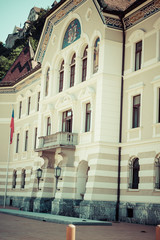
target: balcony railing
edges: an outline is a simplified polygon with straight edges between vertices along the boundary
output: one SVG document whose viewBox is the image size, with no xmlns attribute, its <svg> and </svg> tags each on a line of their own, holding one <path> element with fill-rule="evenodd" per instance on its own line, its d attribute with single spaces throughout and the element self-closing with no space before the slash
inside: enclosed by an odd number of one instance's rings
<svg viewBox="0 0 160 240">
<path fill-rule="evenodd" d="M 45 148 L 49 149 L 56 148 L 56 146 L 73 146 L 77 145 L 78 141 L 78 134 L 74 133 L 64 132 L 60 132 L 47 136 L 43 136 L 39 137 L 39 147 L 37 148 L 41 149 Z"/>
</svg>

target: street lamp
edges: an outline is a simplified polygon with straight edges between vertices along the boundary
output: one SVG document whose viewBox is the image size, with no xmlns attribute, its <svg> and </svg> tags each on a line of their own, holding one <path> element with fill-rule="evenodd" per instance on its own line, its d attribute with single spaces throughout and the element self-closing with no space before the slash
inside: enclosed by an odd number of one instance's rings
<svg viewBox="0 0 160 240">
<path fill-rule="evenodd" d="M 36 171 L 37 175 L 38 185 L 38 190 L 42 190 L 39 188 L 39 183 L 42 176 L 42 169 L 40 168 L 39 167 Z"/>
<path fill-rule="evenodd" d="M 54 167 L 55 172 L 56 184 L 56 190 L 58 190 L 60 189 L 57 189 L 58 179 L 60 177 L 61 173 L 61 169 L 58 165 L 55 169 Z"/>
</svg>

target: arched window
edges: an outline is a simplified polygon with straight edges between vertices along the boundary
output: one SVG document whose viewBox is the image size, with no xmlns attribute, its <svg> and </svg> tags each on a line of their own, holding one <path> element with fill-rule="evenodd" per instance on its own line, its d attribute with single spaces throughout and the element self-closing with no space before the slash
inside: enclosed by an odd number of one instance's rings
<svg viewBox="0 0 160 240">
<path fill-rule="evenodd" d="M 101 39 L 97 38 L 94 45 L 94 52 L 93 67 L 93 73 L 96 73 L 98 71 L 99 63 L 99 44 L 100 40 Z"/>
<path fill-rule="evenodd" d="M 12 186 L 12 188 L 16 188 L 16 184 L 17 174 L 17 170 L 14 170 L 13 173 Z"/>
<path fill-rule="evenodd" d="M 86 80 L 87 70 L 87 55 L 88 45 L 87 45 L 83 53 L 82 64 L 82 82 Z"/>
<path fill-rule="evenodd" d="M 50 68 L 48 68 L 46 75 L 45 89 L 45 96 L 48 96 L 49 82 L 49 80 Z"/>
<path fill-rule="evenodd" d="M 158 155 L 155 160 L 155 187 L 156 189 L 160 189 L 160 155 Z"/>
<path fill-rule="evenodd" d="M 71 61 L 70 70 L 70 87 L 74 86 L 75 74 L 75 61 L 76 55 L 74 52 L 74 54 Z"/>
<path fill-rule="evenodd" d="M 25 188 L 25 182 L 26 174 L 26 170 L 24 169 L 22 169 L 21 176 L 21 188 Z"/>
<path fill-rule="evenodd" d="M 60 70 L 59 83 L 59 91 L 60 93 L 63 89 L 64 73 L 64 59 L 61 64 Z"/>
<path fill-rule="evenodd" d="M 138 189 L 139 181 L 139 172 L 140 168 L 139 164 L 139 160 L 138 158 L 134 158 L 134 159 L 130 161 L 129 168 L 130 172 L 129 170 L 129 188 L 134 189 Z"/>
</svg>

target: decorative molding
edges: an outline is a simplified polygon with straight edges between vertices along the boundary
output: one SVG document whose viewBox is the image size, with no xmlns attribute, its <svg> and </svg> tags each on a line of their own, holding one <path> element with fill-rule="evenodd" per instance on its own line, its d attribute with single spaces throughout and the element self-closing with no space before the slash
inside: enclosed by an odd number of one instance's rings
<svg viewBox="0 0 160 240">
<path fill-rule="evenodd" d="M 62 49 L 66 48 L 68 46 L 80 38 L 81 34 L 81 27 L 80 23 L 78 19 L 74 19 L 69 25 L 65 33 L 62 46 Z"/>
<path fill-rule="evenodd" d="M 141 29 L 137 29 L 139 30 L 134 31 L 130 36 L 128 40 L 129 42 L 134 43 L 139 41 L 143 39 L 144 37 L 145 31 Z"/>
<path fill-rule="evenodd" d="M 128 16 L 124 18 L 124 22 L 125 28 L 126 30 L 132 27 L 146 19 L 156 13 L 160 11 L 160 1 L 158 0 L 152 0 L 152 1 L 139 9 Z M 117 29 L 122 30 L 122 25 L 120 19 L 115 18 L 117 17 L 104 16 L 105 22 L 107 26 L 107 27 Z M 157 25 L 159 28 L 159 23 L 157 20 Z"/>
<path fill-rule="evenodd" d="M 27 90 L 25 95 L 28 97 L 32 95 L 32 90 L 30 89 L 28 90 Z"/>
<path fill-rule="evenodd" d="M 92 9 L 90 8 L 88 8 L 85 16 L 87 22 L 88 21 L 91 19 L 92 12 Z"/>
<path fill-rule="evenodd" d="M 42 63 L 44 57 L 48 44 L 50 38 L 53 30 L 53 26 L 58 24 L 61 21 L 71 12 L 81 5 L 82 3 L 86 1 L 87 0 L 71 0 L 65 4 L 57 11 L 52 15 L 51 16 L 48 21 L 46 25 L 45 30 L 43 34 L 43 37 L 41 41 L 38 53 L 36 59 L 37 62 L 41 62 Z"/>
<path fill-rule="evenodd" d="M 18 101 L 19 101 L 23 100 L 24 96 L 25 95 L 22 94 L 18 95 L 17 100 Z"/>
<path fill-rule="evenodd" d="M 158 18 L 154 24 L 153 27 L 158 30 L 160 29 L 160 18 Z"/>
<path fill-rule="evenodd" d="M 78 100 L 79 98 L 80 100 L 92 97 L 95 93 L 95 90 L 94 89 L 90 87 L 86 87 L 86 88 L 81 90 L 78 96 Z"/>
<path fill-rule="evenodd" d="M 73 95 L 69 94 L 66 94 L 66 93 L 60 98 L 59 98 L 55 105 L 56 110 L 57 109 L 60 109 L 68 106 L 72 106 L 73 105 L 73 101 L 75 101 L 75 97 Z"/>
</svg>

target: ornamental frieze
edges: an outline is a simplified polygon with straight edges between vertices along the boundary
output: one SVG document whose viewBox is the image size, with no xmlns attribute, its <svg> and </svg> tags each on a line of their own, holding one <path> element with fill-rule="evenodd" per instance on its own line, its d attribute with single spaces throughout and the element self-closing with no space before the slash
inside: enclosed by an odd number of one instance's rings
<svg viewBox="0 0 160 240">
<path fill-rule="evenodd" d="M 41 42 L 37 57 L 37 61 L 40 62 L 42 62 L 43 59 L 48 45 L 49 40 L 53 30 L 53 26 L 57 24 L 72 11 L 80 5 L 81 3 L 87 1 L 85 0 L 71 0 L 65 4 L 61 9 L 53 14 L 48 21 L 43 38 Z"/>
<path fill-rule="evenodd" d="M 160 11 L 160 0 L 154 0 L 152 1 L 136 11 L 130 15 L 128 17 L 124 18 L 125 28 L 128 29 L 132 27 L 137 24 L 146 19 L 152 15 Z M 119 19 L 113 17 L 105 16 L 104 15 L 106 25 L 111 28 L 119 29 L 120 30 L 122 29 L 122 25 Z"/>
</svg>

